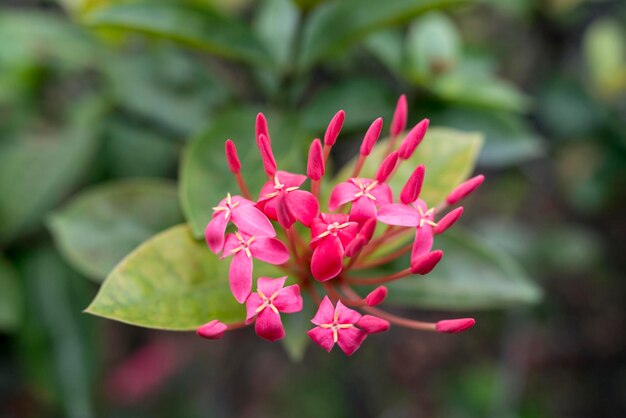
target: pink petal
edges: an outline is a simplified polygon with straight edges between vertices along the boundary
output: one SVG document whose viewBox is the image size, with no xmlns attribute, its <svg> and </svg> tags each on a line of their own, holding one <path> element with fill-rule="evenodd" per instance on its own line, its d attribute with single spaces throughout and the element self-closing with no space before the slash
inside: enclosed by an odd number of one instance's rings
<svg viewBox="0 0 626 418">
<path fill-rule="evenodd" d="M 432 227 L 428 225 L 424 225 L 424 226 L 416 228 L 416 235 L 412 250 L 411 258 L 412 260 L 418 258 L 427 254 L 431 251 L 433 244 L 433 236 Z"/>
<path fill-rule="evenodd" d="M 318 327 L 316 327 L 306 332 L 307 334 L 313 341 L 319 345 L 329 353 L 334 345 L 333 332 L 329 329 Z"/>
<path fill-rule="evenodd" d="M 362 224 L 361 231 L 360 229 L 359 234 L 364 238 L 366 243 L 368 243 L 372 238 L 375 232 L 376 227 L 377 223 L 377 219 L 375 218 L 370 218 Z"/>
<path fill-rule="evenodd" d="M 232 259 L 229 271 L 229 278 L 231 291 L 235 298 L 239 303 L 243 303 L 249 295 L 252 287 L 252 259 L 248 257 L 244 251 L 239 251 Z"/>
<path fill-rule="evenodd" d="M 359 191 L 359 187 L 351 182 L 345 182 L 337 184 L 331 193 L 329 200 L 329 209 L 334 212 L 338 207 L 344 204 L 352 201 L 356 199 L 355 196 Z"/>
<path fill-rule="evenodd" d="M 329 146 L 333 146 L 342 128 L 344 121 L 345 117 L 345 113 L 342 109 L 334 115 L 329 124 L 325 133 L 324 140 L 324 145 Z"/>
<path fill-rule="evenodd" d="M 366 197 L 358 197 L 353 203 L 350 212 L 350 220 L 361 224 L 368 220 L 369 218 L 376 217 L 377 212 L 376 209 L 376 203 L 372 200 Z"/>
<path fill-rule="evenodd" d="M 220 212 L 208 223 L 205 232 L 205 239 L 207 244 L 212 252 L 216 254 L 223 250 L 222 249 L 224 244 L 224 236 L 228 222 L 228 218 L 225 218 L 224 214 Z"/>
<path fill-rule="evenodd" d="M 391 124 L 390 129 L 390 133 L 391 137 L 395 137 L 405 130 L 407 121 L 408 111 L 407 101 L 405 95 L 401 95 L 398 100 L 394 113 Z"/>
<path fill-rule="evenodd" d="M 258 237 L 251 243 L 250 248 L 253 257 L 260 260 L 271 264 L 278 265 L 283 264 L 289 260 L 290 255 L 286 246 L 279 240 L 275 238 L 265 237 Z"/>
<path fill-rule="evenodd" d="M 445 215 L 437 224 L 433 229 L 434 234 L 440 234 L 444 232 L 452 226 L 453 226 L 463 213 L 463 207 L 458 207 Z"/>
<path fill-rule="evenodd" d="M 319 241 L 319 245 L 314 250 L 311 261 L 311 272 L 314 278 L 319 281 L 325 281 L 334 278 L 342 271 L 343 265 L 343 248 L 340 241 L 337 237 L 329 236 Z"/>
<path fill-rule="evenodd" d="M 334 313 L 335 309 L 333 305 L 328 296 L 325 296 L 321 302 L 319 306 L 318 310 L 311 322 L 316 325 L 329 324 L 334 321 Z"/>
<path fill-rule="evenodd" d="M 361 330 L 355 327 L 340 329 L 338 332 L 338 344 L 344 353 L 349 356 L 353 354 L 360 346 L 364 340 L 366 338 L 367 334 Z"/>
<path fill-rule="evenodd" d="M 475 320 L 472 318 L 460 318 L 462 319 L 443 320 L 436 323 L 436 331 L 443 333 L 459 333 L 471 328 L 475 325 Z"/>
<path fill-rule="evenodd" d="M 364 156 L 368 156 L 371 152 L 379 137 L 381 133 L 383 124 L 383 118 L 378 118 L 371 124 L 366 133 L 362 142 L 360 149 L 360 154 Z"/>
<path fill-rule="evenodd" d="M 246 300 L 246 323 L 250 323 L 251 321 L 257 314 L 256 310 L 264 303 L 260 296 L 256 293 L 251 293 Z"/>
<path fill-rule="evenodd" d="M 268 218 L 257 208 L 253 205 L 239 205 L 232 210 L 232 222 L 242 231 L 250 235 L 265 236 L 274 237 L 276 234 L 274 228 Z"/>
<path fill-rule="evenodd" d="M 317 138 L 312 141 L 310 147 L 308 156 L 307 167 L 307 176 L 313 180 L 319 181 L 323 176 L 325 172 L 325 163 L 324 159 L 322 146 L 320 140 Z"/>
<path fill-rule="evenodd" d="M 420 257 L 414 258 L 411 259 L 411 272 L 414 274 L 424 275 L 430 273 L 435 267 L 439 263 L 443 256 L 443 251 L 439 250 L 434 251 Z"/>
<path fill-rule="evenodd" d="M 275 208 L 276 212 L 276 216 L 280 225 L 285 228 L 288 229 L 296 222 L 296 218 L 292 212 L 290 207 L 288 204 L 287 195 L 283 194 L 280 194 L 267 205 L 266 208 Z"/>
<path fill-rule="evenodd" d="M 265 182 L 260 191 L 259 194 L 257 206 L 258 206 L 258 204 L 269 199 L 271 199 L 274 197 L 267 197 L 267 196 L 272 194 L 272 193 L 276 192 L 274 181 L 270 180 L 270 181 Z M 260 208 L 258 208 L 262 210 L 264 209 Z"/>
<path fill-rule="evenodd" d="M 284 338 L 285 333 L 281 319 L 279 314 L 278 314 L 271 309 L 267 307 L 257 314 L 255 325 L 255 331 L 258 336 L 270 341 L 275 341 Z"/>
<path fill-rule="evenodd" d="M 378 210 L 377 219 L 383 223 L 390 225 L 401 226 L 416 227 L 420 222 L 421 218 L 417 210 L 410 206 L 399 204 L 389 204 L 383 206 Z"/>
<path fill-rule="evenodd" d="M 286 280 L 287 276 L 284 276 L 279 278 L 260 277 L 257 281 L 257 289 L 263 293 L 268 299 L 275 293 L 282 289 Z"/>
<path fill-rule="evenodd" d="M 238 156 L 236 147 L 232 140 L 227 139 L 225 146 L 225 152 L 226 158 L 230 171 L 235 174 L 239 173 L 241 169 L 241 164 Z"/>
<path fill-rule="evenodd" d="M 355 222 L 348 222 L 348 225 L 338 231 L 337 236 L 340 240 L 344 248 L 352 241 L 353 241 L 357 234 L 359 230 L 359 224 Z"/>
<path fill-rule="evenodd" d="M 269 134 L 267 121 L 263 113 L 258 113 L 257 118 L 256 116 L 255 132 L 255 136 L 257 140 L 257 141 L 261 134 L 265 135 L 270 141 L 271 142 L 270 136 Z"/>
<path fill-rule="evenodd" d="M 310 226 L 314 218 L 316 218 L 319 212 L 319 203 L 313 194 L 307 191 L 299 190 L 295 190 L 288 193 L 286 197 L 287 199 L 287 203 L 291 212 L 301 223 L 308 227 Z"/>
<path fill-rule="evenodd" d="M 292 173 L 285 171 L 278 171 L 276 174 L 276 178 L 278 178 L 279 182 L 284 185 L 285 188 L 295 187 L 299 187 L 306 181 L 307 177 L 304 175 Z"/>
<path fill-rule="evenodd" d="M 361 314 L 356 311 L 346 307 L 341 301 L 338 301 L 335 310 L 335 314 L 337 317 L 337 321 L 341 324 L 354 324 L 361 318 Z"/>
<path fill-rule="evenodd" d="M 196 333 L 200 337 L 208 339 L 219 339 L 223 337 L 225 332 L 228 326 L 218 320 L 213 320 L 197 328 Z"/>
<path fill-rule="evenodd" d="M 355 239 L 351 241 L 348 245 L 344 246 L 344 255 L 347 257 L 352 257 L 359 253 L 362 250 L 366 243 L 364 237 L 358 234 Z"/>
<path fill-rule="evenodd" d="M 316 238 L 317 237 L 321 234 L 327 231 L 328 221 L 327 223 L 324 219 L 316 218 L 312 221 L 310 228 L 311 228 L 311 244 L 313 244 Z M 324 214 L 321 215 L 324 216 Z"/>
<path fill-rule="evenodd" d="M 235 234 L 227 234 L 223 248 L 223 250 L 222 254 L 220 258 L 222 259 L 233 255 L 232 250 L 240 246 L 240 242 L 238 238 L 237 238 Z"/>
<path fill-rule="evenodd" d="M 378 333 L 383 332 L 388 330 L 390 326 L 389 322 L 383 319 L 374 316 L 368 315 L 363 315 L 357 324 L 365 333 L 370 334 Z"/>
<path fill-rule="evenodd" d="M 293 313 L 301 311 L 303 306 L 303 301 L 302 297 L 300 293 L 300 289 L 298 285 L 290 285 L 280 290 L 273 302 L 274 306 L 282 313 Z"/>
<path fill-rule="evenodd" d="M 370 193 L 376 198 L 376 205 L 379 207 L 383 205 L 393 203 L 393 196 L 391 188 L 386 184 L 380 183 L 372 189 Z"/>
</svg>

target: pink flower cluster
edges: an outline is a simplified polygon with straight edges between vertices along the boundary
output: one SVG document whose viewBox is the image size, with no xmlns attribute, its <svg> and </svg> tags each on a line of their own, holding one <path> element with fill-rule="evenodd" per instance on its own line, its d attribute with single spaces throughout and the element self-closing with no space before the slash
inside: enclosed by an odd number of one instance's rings
<svg viewBox="0 0 626 418">
<path fill-rule="evenodd" d="M 330 152 L 338 137 L 344 121 L 344 111 L 339 111 L 330 121 L 323 140 L 316 139 L 311 143 L 306 175 L 279 170 L 273 152 L 267 121 L 262 113 L 256 119 L 256 141 L 268 180 L 262 188 L 257 199 L 253 199 L 241 174 L 241 166 L 234 143 L 227 139 L 225 148 L 228 165 L 238 184 L 241 195 L 227 195 L 216 207 L 205 232 L 208 247 L 222 258 L 231 257 L 229 279 L 231 291 L 238 302 L 246 305 L 246 320 L 239 323 L 227 324 L 214 320 L 198 328 L 198 335 L 211 339 L 221 338 L 225 331 L 253 324 L 258 336 L 275 342 L 286 335 L 280 315 L 298 312 L 303 308 L 302 288 L 319 307 L 311 322 L 316 326 L 307 333 L 312 340 L 329 352 L 336 343 L 348 356 L 356 351 L 368 335 L 385 331 L 393 324 L 415 329 L 452 333 L 464 331 L 475 324 L 472 318 L 445 320 L 433 324 L 396 316 L 377 308 L 387 296 L 386 283 L 415 275 L 423 275 L 432 271 L 443 256 L 443 251 L 433 250 L 434 236 L 450 228 L 461 216 L 463 208 L 459 207 L 439 216 L 474 191 L 484 181 L 481 174 L 457 186 L 438 207 L 430 208 L 419 198 L 425 174 L 425 166 L 418 165 L 406 181 L 396 201 L 388 183 L 400 164 L 406 164 L 425 136 L 430 121 L 424 119 L 408 132 L 400 144 L 396 144 L 406 126 L 407 114 L 406 98 L 401 95 L 392 121 L 386 155 L 380 163 L 373 179 L 360 177 L 360 173 L 380 136 L 383 124 L 382 118 L 375 120 L 365 134 L 352 176 L 332 189 L 328 203 L 329 212 L 320 212 L 320 190 Z M 410 266 L 398 272 L 377 277 L 360 277 L 355 272 L 377 268 L 411 251 Z M 253 292 L 254 260 L 278 266 L 287 275 L 277 278 L 259 277 Z M 411 242 L 381 257 L 376 251 L 383 245 L 400 244 L 407 240 Z M 354 287 L 379 285 L 363 297 Z M 385 229 L 376 234 L 379 223 L 386 224 Z M 302 186 L 310 179 L 310 190 L 304 190 Z M 284 286 L 288 279 L 295 284 Z"/>
</svg>

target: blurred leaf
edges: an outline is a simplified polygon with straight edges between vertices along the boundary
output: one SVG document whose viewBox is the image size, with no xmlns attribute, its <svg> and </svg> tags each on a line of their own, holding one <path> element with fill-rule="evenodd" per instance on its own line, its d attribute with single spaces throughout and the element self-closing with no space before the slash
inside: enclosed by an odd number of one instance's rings
<svg viewBox="0 0 626 418">
<path fill-rule="evenodd" d="M 583 46 L 585 61 L 593 83 L 601 96 L 611 98 L 618 94 L 626 89 L 626 32 L 622 23 L 614 19 L 608 18 L 595 20 L 584 34 Z"/>
<path fill-rule="evenodd" d="M 376 118 L 387 115 L 394 106 L 394 98 L 391 92 L 379 81 L 371 79 L 357 78 L 334 84 L 316 94 L 307 105 L 302 113 L 303 124 L 308 129 L 315 132 L 323 133 L 331 119 L 339 109 L 343 109 L 346 113 L 345 121 L 343 127 L 343 132 L 357 130 L 369 126 Z"/>
<path fill-rule="evenodd" d="M 525 303 L 537 303 L 541 298 L 542 292 L 538 286 L 529 279 L 513 258 L 497 247 L 491 247 L 484 244 L 481 238 L 455 228 L 436 238 L 435 247 L 445 251 L 445 261 L 440 263 L 432 273 L 425 277 L 417 276 L 389 284 L 389 294 L 387 301 L 392 304 L 430 309 L 465 310 L 500 308 Z"/>
<path fill-rule="evenodd" d="M 16 237 L 19 233 L 26 232 L 38 224 L 44 214 L 60 201 L 81 179 L 96 153 L 98 146 L 99 123 L 106 107 L 101 101 L 94 98 L 77 103 L 68 119 L 67 125 L 56 132 L 47 131 L 30 133 L 27 137 L 0 143 L 0 222 L 0 242 L 6 242 Z"/>
<path fill-rule="evenodd" d="M 472 132 L 482 132 L 485 136 L 485 143 L 478 160 L 480 165 L 491 167 L 503 167 L 524 162 L 528 160 L 540 157 L 545 154 L 545 149 L 541 140 L 521 117 L 510 113 L 477 110 L 473 109 L 450 108 L 432 118 L 436 123 Z"/>
<path fill-rule="evenodd" d="M 197 136 L 187 147 L 184 153 L 180 170 L 180 191 L 181 205 L 195 237 L 203 239 L 205 226 L 210 220 L 213 212 L 212 208 L 229 193 L 240 194 L 234 177 L 228 169 L 224 153 L 224 141 L 229 138 L 235 142 L 242 165 L 242 174 L 252 195 L 256 197 L 258 192 L 267 179 L 263 170 L 261 158 L 254 139 L 254 129 L 256 113 L 250 109 L 240 108 L 223 112 L 208 129 Z M 274 152 L 279 169 L 305 172 L 306 158 L 303 154 L 305 146 L 302 140 L 311 138 L 301 131 L 294 117 L 280 115 L 272 112 L 266 114 Z"/>
<path fill-rule="evenodd" d="M 305 68 L 309 67 L 328 55 L 338 52 L 350 44 L 360 40 L 373 31 L 390 26 L 401 24 L 430 9 L 446 7 L 466 3 L 466 0 L 388 0 L 384 1 L 374 0 L 337 0 L 324 3 L 313 11 L 303 30 L 303 38 L 300 50 L 300 65 Z"/>
<path fill-rule="evenodd" d="M 244 307 L 235 300 L 230 291 L 228 279 L 228 262 L 221 261 L 209 251 L 204 242 L 194 240 L 187 225 L 179 225 L 155 236 L 142 244 L 125 258 L 108 276 L 96 297 L 86 311 L 91 314 L 143 327 L 172 330 L 192 330 L 213 319 L 218 319 L 226 324 L 245 319 Z"/>
<path fill-rule="evenodd" d="M 313 302 L 308 298 L 306 294 L 302 294 L 304 302 L 302 311 L 292 315 L 281 315 L 286 334 L 286 336 L 281 342 L 292 361 L 297 362 L 301 361 L 304 356 L 306 348 L 311 340 L 306 333 L 312 326 L 310 320 L 315 314 Z"/>
<path fill-rule="evenodd" d="M 294 43 L 300 17 L 299 11 L 292 0 L 265 0 L 260 2 L 254 25 L 255 32 L 277 64 L 279 68 L 284 69 L 291 66 L 291 58 L 294 47 Z"/>
<path fill-rule="evenodd" d="M 459 59 L 461 44 L 460 37 L 453 21 L 443 13 L 437 12 L 430 12 L 415 20 L 409 27 L 406 44 L 407 51 L 407 64 L 409 71 L 428 78 L 433 74 L 437 75 L 446 72 L 454 67 Z"/>
<path fill-rule="evenodd" d="M 19 281 L 18 273 L 10 263 L 2 256 L 0 256 L 0 332 L 14 331 L 20 325 L 23 307 L 23 298 Z"/>
<path fill-rule="evenodd" d="M 267 54 L 261 43 L 243 23 L 222 15 L 210 8 L 201 6 L 174 2 L 168 3 L 149 1 L 142 1 L 134 3 L 114 5 L 99 8 L 85 15 L 81 20 L 86 24 L 94 28 L 120 29 L 125 31 L 136 32 L 156 37 L 169 39 L 196 49 L 227 58 L 260 64 L 267 63 Z"/>
<path fill-rule="evenodd" d="M 423 141 L 411 158 L 400 165 L 389 182 L 395 196 L 399 194 L 407 179 L 418 164 L 425 163 L 426 171 L 424 183 L 420 197 L 433 207 L 441 203 L 452 190 L 472 173 L 475 162 L 483 142 L 482 136 L 477 133 L 466 133 L 452 129 L 435 127 L 429 129 Z M 387 149 L 387 141 L 380 141 L 366 161 L 361 171 L 360 177 L 367 178 L 374 178 L 377 169 Z M 335 176 L 336 181 L 344 181 L 351 176 L 356 159 L 356 157 Z"/>
<path fill-rule="evenodd" d="M 169 181 L 144 179 L 122 180 L 91 188 L 77 196 L 62 209 L 54 213 L 50 220 L 50 227 L 57 245 L 67 259 L 78 271 L 97 281 L 102 281 L 118 262 L 139 244 L 159 232 L 182 221 L 182 215 L 179 209 L 176 186 Z"/>
<path fill-rule="evenodd" d="M 400 30 L 394 28 L 375 32 L 365 40 L 365 45 L 371 53 L 395 73 L 401 73 L 403 69 L 404 53 L 404 43 L 403 36 Z"/>
</svg>

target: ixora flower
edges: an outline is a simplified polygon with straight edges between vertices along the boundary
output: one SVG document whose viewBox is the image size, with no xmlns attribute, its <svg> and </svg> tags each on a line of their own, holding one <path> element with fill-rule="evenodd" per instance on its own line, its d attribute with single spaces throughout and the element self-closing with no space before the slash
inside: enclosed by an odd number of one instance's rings
<svg viewBox="0 0 626 418">
<path fill-rule="evenodd" d="M 214 319 L 196 329 L 198 336 L 209 339 L 220 339 L 228 331 L 254 324 L 256 334 L 270 342 L 286 337 L 281 315 L 301 312 L 304 302 L 316 304 L 319 308 L 311 321 L 315 326 L 307 332 L 308 336 L 326 351 L 331 351 L 335 344 L 347 355 L 352 355 L 369 335 L 383 332 L 393 325 L 414 329 L 444 333 L 459 333 L 475 325 L 473 318 L 448 319 L 432 323 L 397 316 L 380 309 L 389 292 L 385 284 L 412 276 L 429 274 L 443 258 L 443 251 L 434 248 L 435 236 L 444 232 L 460 218 L 464 208 L 453 206 L 476 190 L 484 179 L 482 174 L 461 183 L 438 206 L 430 207 L 420 196 L 427 168 L 421 164 L 414 167 L 396 199 L 390 185 L 399 165 L 410 163 L 411 157 L 424 138 L 429 124 L 428 118 L 420 121 L 399 140 L 407 125 L 407 99 L 402 95 L 395 110 L 387 143 L 378 145 L 387 149 L 373 176 L 361 176 L 365 163 L 379 153 L 373 151 L 382 131 L 383 119 L 375 119 L 365 134 L 351 175 L 327 191 L 328 202 L 320 204 L 322 183 L 331 149 L 339 137 L 345 116 L 341 110 L 330 121 L 323 140 L 314 139 L 310 146 L 305 175 L 279 170 L 273 152 L 267 120 L 261 113 L 256 118 L 256 140 L 267 181 L 254 200 L 243 177 L 235 143 L 229 139 L 225 145 L 226 160 L 242 195 L 227 195 L 214 209 L 213 216 L 206 228 L 206 242 L 210 249 L 223 258 L 232 257 L 229 273 L 230 288 L 236 300 L 246 306 L 246 319 L 229 325 Z M 279 278 L 258 277 L 254 292 L 253 258 L 283 272 Z M 402 270 L 377 276 L 375 271 L 411 251 L 410 265 Z M 301 290 L 306 292 L 307 300 L 303 301 Z M 363 285 L 366 292 L 354 290 Z M 319 212 L 327 206 L 329 212 Z"/>
</svg>

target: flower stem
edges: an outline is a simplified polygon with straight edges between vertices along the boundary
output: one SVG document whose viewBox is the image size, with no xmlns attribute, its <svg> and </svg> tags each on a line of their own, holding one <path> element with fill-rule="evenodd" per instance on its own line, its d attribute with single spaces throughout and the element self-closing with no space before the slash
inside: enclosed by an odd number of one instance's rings
<svg viewBox="0 0 626 418">
<path fill-rule="evenodd" d="M 408 276 L 412 274 L 410 267 L 395 273 L 383 276 L 371 277 L 360 277 L 344 276 L 345 280 L 352 284 L 365 285 L 381 284 L 397 280 Z"/>
<path fill-rule="evenodd" d="M 318 180 L 312 180 L 311 183 L 311 191 L 313 195 L 317 198 L 319 197 L 320 187 L 320 181 Z"/>
<path fill-rule="evenodd" d="M 358 177 L 359 174 L 364 164 L 366 158 L 367 157 L 361 154 L 357 162 L 352 174 L 352 177 Z"/>
<path fill-rule="evenodd" d="M 385 256 L 381 257 L 369 262 L 359 263 L 354 264 L 352 268 L 354 270 L 368 269 L 374 267 L 382 265 L 392 261 L 398 258 L 402 255 L 410 251 L 413 247 L 413 243 L 409 243 L 403 247 Z"/>
<path fill-rule="evenodd" d="M 240 189 L 243 195 L 246 199 L 252 200 L 252 199 L 246 184 L 241 174 L 242 173 L 235 173 L 235 178 Z"/>
</svg>

